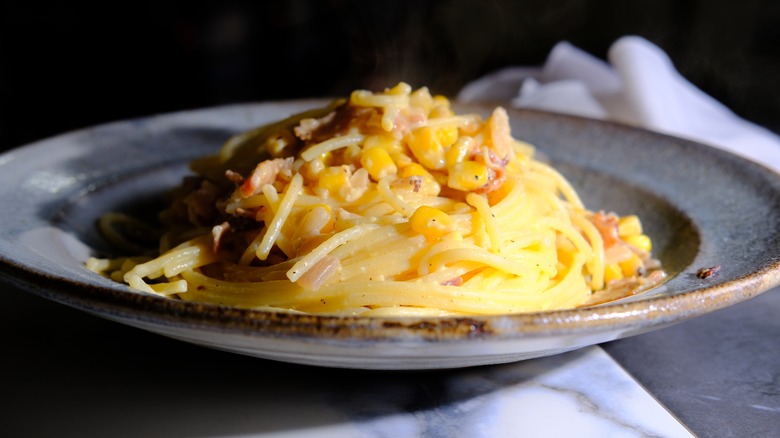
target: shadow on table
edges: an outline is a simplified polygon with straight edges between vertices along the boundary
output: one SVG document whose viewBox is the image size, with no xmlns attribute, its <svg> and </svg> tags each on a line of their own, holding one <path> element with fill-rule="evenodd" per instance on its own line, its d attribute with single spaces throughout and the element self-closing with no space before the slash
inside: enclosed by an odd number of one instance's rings
<svg viewBox="0 0 780 438">
<path fill-rule="evenodd" d="M 421 421 L 458 417 L 464 402 L 529 380 L 557 368 L 583 354 L 578 352 L 514 364 L 455 370 L 388 372 L 319 368 L 275 362 L 202 348 L 101 319 L 11 288 L 3 290 L 3 305 L 0 309 L 0 327 L 5 339 L 2 366 L 2 397 L 7 408 L 0 411 L 0 423 L 5 431 L 27 436 L 228 436 L 313 430 L 349 429 L 351 424 L 370 424 L 373 420 L 394 421 L 392 417 L 411 414 Z"/>
</svg>

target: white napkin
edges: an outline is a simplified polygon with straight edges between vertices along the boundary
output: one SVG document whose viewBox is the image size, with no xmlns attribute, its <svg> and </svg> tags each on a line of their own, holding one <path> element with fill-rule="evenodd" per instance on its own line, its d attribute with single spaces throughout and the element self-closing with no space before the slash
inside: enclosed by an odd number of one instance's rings
<svg viewBox="0 0 780 438">
<path fill-rule="evenodd" d="M 658 47 L 641 37 L 627 36 L 616 41 L 608 51 L 609 64 L 563 41 L 554 47 L 542 68 L 511 67 L 492 73 L 466 85 L 457 96 L 462 101 L 502 100 L 511 102 L 512 106 L 553 111 L 621 122 L 719 147 L 753 160 L 780 171 L 780 137 L 767 129 L 739 117 L 725 106 L 693 85 L 676 70 L 668 56 Z"/>
</svg>

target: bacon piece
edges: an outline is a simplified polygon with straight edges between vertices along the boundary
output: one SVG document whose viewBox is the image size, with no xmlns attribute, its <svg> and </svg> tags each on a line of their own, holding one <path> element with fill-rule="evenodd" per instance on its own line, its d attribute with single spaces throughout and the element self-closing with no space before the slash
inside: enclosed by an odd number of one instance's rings
<svg viewBox="0 0 780 438">
<path fill-rule="evenodd" d="M 316 291 L 333 275 L 338 271 L 341 265 L 339 259 L 331 255 L 327 255 L 313 266 L 297 280 L 297 284 L 304 288 L 304 289 Z"/>
<path fill-rule="evenodd" d="M 238 185 L 239 185 L 243 184 L 244 180 L 243 176 L 242 176 L 237 172 L 230 170 L 226 170 L 225 175 L 226 179 Z"/>
<path fill-rule="evenodd" d="M 509 118 L 505 109 L 501 107 L 496 107 L 488 121 L 488 125 L 492 149 L 502 160 L 507 160 L 511 158 L 514 152 L 513 145 L 513 140 L 511 136 L 511 129 L 509 123 Z"/>
<path fill-rule="evenodd" d="M 314 133 L 316 131 L 322 126 L 331 123 L 334 119 L 337 113 L 334 111 L 320 118 L 309 118 L 301 120 L 298 126 L 294 128 L 295 135 L 302 140 L 311 140 Z"/>
<path fill-rule="evenodd" d="M 481 194 L 484 193 L 489 193 L 500 188 L 506 180 L 506 167 L 510 159 L 499 157 L 496 152 L 484 146 L 482 152 L 479 156 L 488 169 L 488 180 L 486 184 L 474 191 Z"/>
<path fill-rule="evenodd" d="M 225 233 L 229 231 L 231 227 L 229 222 L 226 221 L 222 223 L 213 227 L 212 230 L 212 250 L 215 254 L 219 252 L 221 241 Z"/>
<path fill-rule="evenodd" d="M 393 128 L 391 132 L 402 135 L 414 129 L 424 125 L 428 119 L 424 109 L 419 107 L 411 107 L 402 109 L 393 120 Z"/>
<path fill-rule="evenodd" d="M 610 247 L 619 241 L 618 232 L 618 217 L 613 214 L 609 214 L 602 212 L 597 212 L 590 219 L 599 232 L 603 240 L 605 249 Z"/>
<path fill-rule="evenodd" d="M 442 285 L 447 286 L 461 286 L 464 282 L 464 281 L 462 276 L 457 276 L 442 283 Z"/>
<path fill-rule="evenodd" d="M 278 158 L 264 161 L 258 164 L 250 176 L 245 180 L 241 186 L 240 192 L 243 197 L 248 197 L 259 193 L 262 187 L 267 184 L 271 184 L 275 182 L 280 173 L 284 173 L 291 174 L 294 160 L 293 156 L 286 158 Z"/>
<path fill-rule="evenodd" d="M 345 134 L 354 128 L 360 128 L 365 126 L 372 115 L 376 114 L 376 110 L 372 108 L 356 107 L 345 105 L 323 117 L 318 119 L 304 119 L 293 130 L 296 136 L 300 139 L 308 142 L 317 143 Z"/>
</svg>

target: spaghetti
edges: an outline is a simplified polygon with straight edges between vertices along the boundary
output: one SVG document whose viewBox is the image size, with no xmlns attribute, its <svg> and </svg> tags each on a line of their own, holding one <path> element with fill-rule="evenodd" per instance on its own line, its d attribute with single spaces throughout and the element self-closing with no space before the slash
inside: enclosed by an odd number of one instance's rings
<svg viewBox="0 0 780 438">
<path fill-rule="evenodd" d="M 354 91 L 348 99 L 234 136 L 214 155 L 192 162 L 193 176 L 187 177 L 160 218 L 164 225 L 159 247 L 151 256 L 87 260 L 88 267 L 136 289 L 179 299 L 242 307 L 323 314 L 374 315 L 431 315 L 512 313 L 576 307 L 588 303 L 594 292 L 616 284 L 641 284 L 651 271 L 660 271 L 650 255 L 651 244 L 637 217 L 589 211 L 564 177 L 548 165 L 534 158 L 534 147 L 512 137 L 507 112 L 497 107 L 486 120 L 475 114 L 456 115 L 447 99 L 403 83 L 382 92 Z M 132 220 L 114 213 L 102 221 L 102 230 L 133 228 Z M 107 232 L 119 241 L 121 233 Z"/>
</svg>

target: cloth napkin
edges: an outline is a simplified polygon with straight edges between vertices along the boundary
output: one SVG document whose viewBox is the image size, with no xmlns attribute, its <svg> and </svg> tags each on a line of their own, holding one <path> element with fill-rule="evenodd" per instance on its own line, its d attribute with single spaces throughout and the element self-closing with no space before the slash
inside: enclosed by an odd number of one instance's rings
<svg viewBox="0 0 780 438">
<path fill-rule="evenodd" d="M 457 99 L 468 102 L 484 100 L 497 101 L 509 101 L 512 106 L 546 110 L 620 122 L 722 148 L 780 171 L 780 137 L 769 130 L 740 117 L 725 106 L 693 85 L 680 74 L 664 51 L 644 38 L 636 36 L 625 36 L 614 42 L 608 52 L 607 63 L 566 42 L 558 43 L 551 51 L 544 65 L 540 67 L 510 67 L 491 73 L 468 84 L 460 92 Z"/>
</svg>

